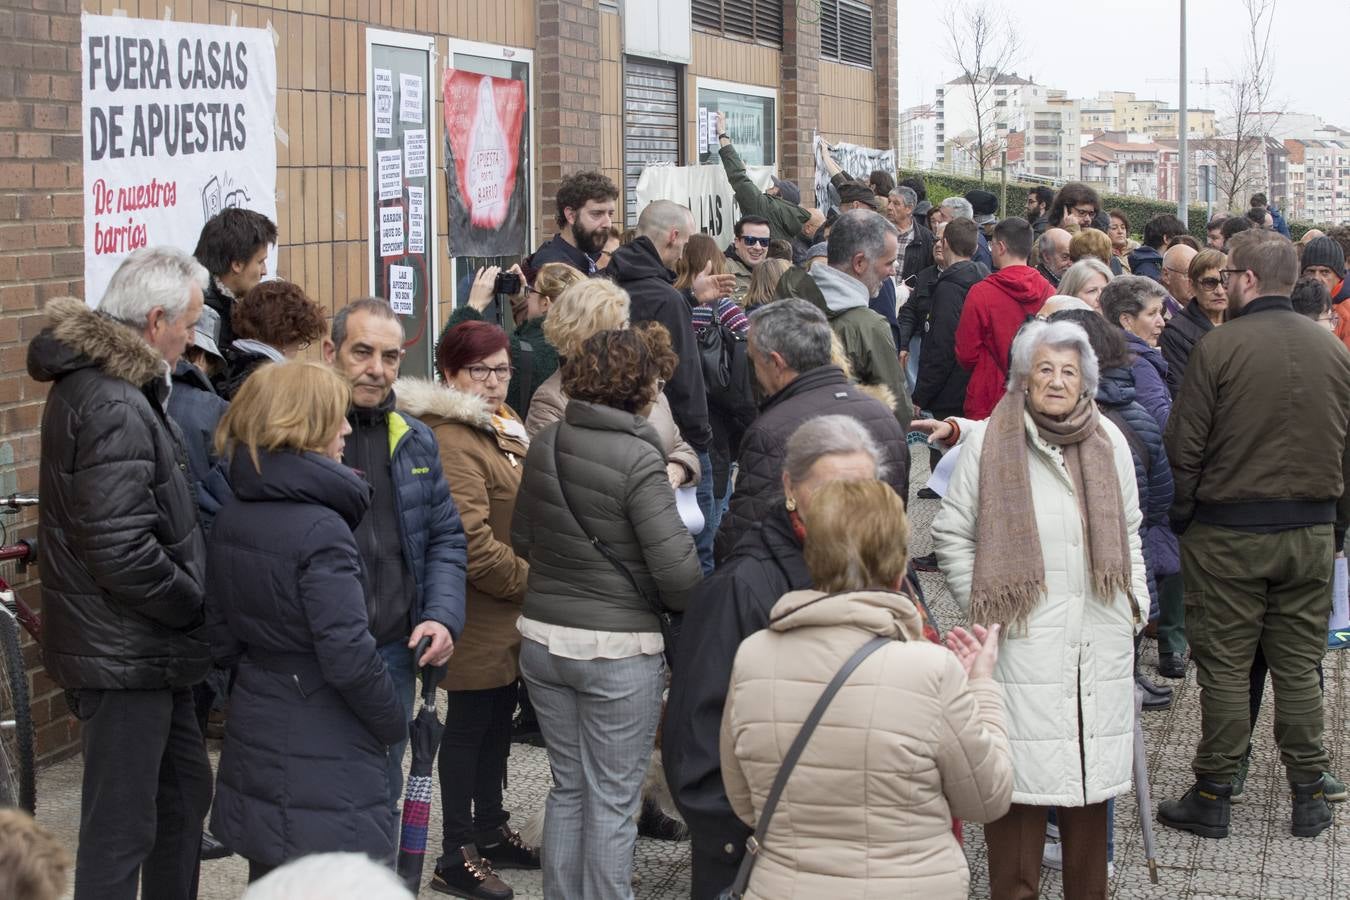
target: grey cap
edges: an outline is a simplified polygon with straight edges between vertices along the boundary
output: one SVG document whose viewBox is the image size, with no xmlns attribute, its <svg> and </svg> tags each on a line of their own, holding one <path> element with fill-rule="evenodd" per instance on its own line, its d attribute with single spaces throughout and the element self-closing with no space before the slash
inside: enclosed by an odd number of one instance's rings
<svg viewBox="0 0 1350 900">
<path fill-rule="evenodd" d="M 805 258 L 808 259 L 819 257 L 828 257 L 828 241 L 823 241 L 812 245 L 807 251 Z"/>
<path fill-rule="evenodd" d="M 223 358 L 218 348 L 221 324 L 219 315 L 216 310 L 208 306 L 203 306 L 201 313 L 194 330 L 194 345 L 219 358 Z"/>
</svg>

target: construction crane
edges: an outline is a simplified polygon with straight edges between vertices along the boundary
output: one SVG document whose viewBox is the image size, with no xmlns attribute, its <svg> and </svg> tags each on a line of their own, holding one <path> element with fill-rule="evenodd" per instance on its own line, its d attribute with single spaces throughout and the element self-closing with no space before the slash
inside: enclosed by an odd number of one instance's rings
<svg viewBox="0 0 1350 900">
<path fill-rule="evenodd" d="M 1213 109 L 1210 97 L 1210 87 L 1214 85 L 1232 85 L 1236 83 L 1231 79 L 1210 79 L 1207 66 L 1204 71 L 1204 78 L 1198 79 L 1189 79 L 1187 83 L 1191 85 L 1199 85 L 1204 87 L 1206 91 L 1205 105 L 1206 109 Z M 1178 84 L 1179 78 L 1147 78 L 1144 82 L 1152 84 Z"/>
</svg>

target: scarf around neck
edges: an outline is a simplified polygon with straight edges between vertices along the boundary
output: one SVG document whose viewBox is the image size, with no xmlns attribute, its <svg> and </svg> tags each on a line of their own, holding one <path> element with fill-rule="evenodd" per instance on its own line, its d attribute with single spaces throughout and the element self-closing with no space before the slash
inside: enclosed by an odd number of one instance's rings
<svg viewBox="0 0 1350 900">
<path fill-rule="evenodd" d="M 1009 392 L 997 405 L 988 424 L 981 461 L 970 620 L 985 625 L 1000 623 L 1010 629 L 1025 629 L 1028 617 L 1046 590 L 1044 556 L 1036 521 L 1024 416 L 1029 414 L 1042 440 L 1061 449 L 1065 468 L 1073 486 L 1083 530 L 1093 593 L 1100 603 L 1111 605 L 1118 591 L 1132 592 L 1131 566 L 1121 490 L 1114 463 L 1114 448 L 1091 398 L 1083 397 L 1065 420 L 1057 421 L 1031 410 L 1020 393 Z"/>
</svg>

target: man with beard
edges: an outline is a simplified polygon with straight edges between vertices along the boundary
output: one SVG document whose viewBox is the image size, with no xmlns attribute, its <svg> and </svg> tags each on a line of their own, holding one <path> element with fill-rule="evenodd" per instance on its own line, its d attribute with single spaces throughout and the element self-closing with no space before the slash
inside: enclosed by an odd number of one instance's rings
<svg viewBox="0 0 1350 900">
<path fill-rule="evenodd" d="M 1032 189 L 1028 192 L 1025 207 L 1025 219 L 1032 224 L 1034 233 L 1037 237 L 1041 236 L 1049 226 L 1048 212 L 1055 196 L 1054 192 L 1050 187 L 1039 186 Z"/>
<path fill-rule="evenodd" d="M 610 237 L 610 229 L 615 216 L 618 190 L 608 177 L 594 170 L 571 174 L 564 179 L 556 195 L 556 221 L 559 231 L 552 239 L 546 242 L 529 258 L 524 268 L 531 277 L 546 263 L 561 262 L 589 275 L 596 275 L 596 263 Z"/>
</svg>

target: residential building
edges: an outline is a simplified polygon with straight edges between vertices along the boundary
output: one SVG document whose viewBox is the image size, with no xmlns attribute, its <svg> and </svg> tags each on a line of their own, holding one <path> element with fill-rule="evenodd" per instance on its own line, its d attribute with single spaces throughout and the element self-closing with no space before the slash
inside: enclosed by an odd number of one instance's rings
<svg viewBox="0 0 1350 900">
<path fill-rule="evenodd" d="M 1159 172 L 1160 154 L 1164 148 L 1144 134 L 1115 132 L 1106 132 L 1084 146 L 1080 151 L 1081 161 L 1080 172 L 1082 180 L 1108 193 L 1154 199 L 1159 197 Z"/>
<path fill-rule="evenodd" d="M 939 119 L 936 107 L 932 104 L 922 104 L 902 111 L 899 124 L 900 129 L 897 156 L 899 164 L 904 167 L 928 170 L 936 167 L 938 156 L 937 132 Z"/>
</svg>

